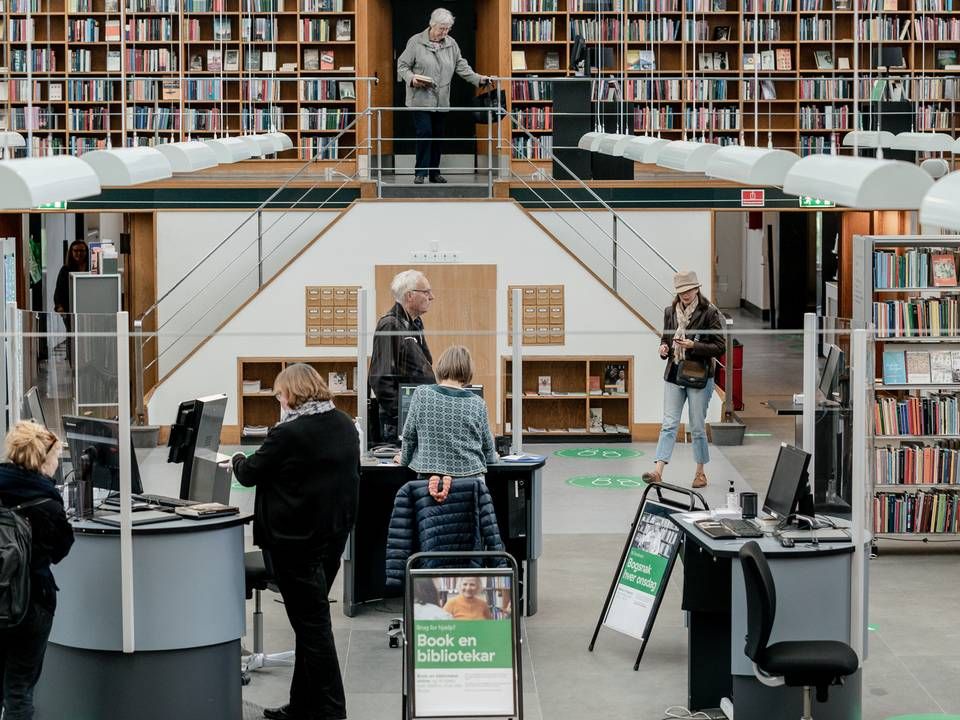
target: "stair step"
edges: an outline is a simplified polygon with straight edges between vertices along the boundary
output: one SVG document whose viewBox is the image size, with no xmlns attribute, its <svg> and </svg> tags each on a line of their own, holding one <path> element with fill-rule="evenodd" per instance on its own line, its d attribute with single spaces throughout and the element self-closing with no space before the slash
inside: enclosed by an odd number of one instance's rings
<svg viewBox="0 0 960 720">
<path fill-rule="evenodd" d="M 472 198 L 486 198 L 490 196 L 486 185 L 449 183 L 445 184 L 404 185 L 392 185 L 384 183 L 382 187 L 382 198 L 442 198 L 449 199 Z"/>
</svg>

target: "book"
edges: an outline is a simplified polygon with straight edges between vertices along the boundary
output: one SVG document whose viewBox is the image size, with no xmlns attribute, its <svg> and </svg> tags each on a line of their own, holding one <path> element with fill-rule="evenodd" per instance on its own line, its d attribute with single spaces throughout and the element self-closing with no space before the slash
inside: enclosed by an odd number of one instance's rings
<svg viewBox="0 0 960 720">
<path fill-rule="evenodd" d="M 897 78 L 890 78 L 888 85 L 888 99 L 892 101 L 900 101 L 906 98 L 906 94 L 905 86 L 903 81 Z"/>
<path fill-rule="evenodd" d="M 936 54 L 936 67 L 939 69 L 946 69 L 950 65 L 957 64 L 958 54 L 956 49 L 937 49 Z"/>
<path fill-rule="evenodd" d="M 952 383 L 952 375 L 953 367 L 951 351 L 931 351 L 930 356 L 930 372 L 931 382 L 935 384 L 948 384 Z"/>
<path fill-rule="evenodd" d="M 850 62 L 848 57 L 838 57 L 837 60 L 837 70 L 850 70 Z"/>
<path fill-rule="evenodd" d="M 348 391 L 346 373 L 342 372 L 328 372 L 328 387 L 331 393 L 344 393 Z"/>
<path fill-rule="evenodd" d="M 885 12 L 892 11 L 898 11 L 898 4 L 897 0 L 883 0 L 883 9 Z"/>
<path fill-rule="evenodd" d="M 933 283 L 934 287 L 952 287 L 957 285 L 957 280 L 954 256 L 951 254 L 934 254 L 931 258 L 931 264 Z"/>
<path fill-rule="evenodd" d="M 730 32 L 730 27 L 726 26 L 718 25 L 713 28 L 713 37 L 712 35 L 714 41 L 724 41 L 729 40 Z"/>
<path fill-rule="evenodd" d="M 339 98 L 342 100 L 351 100 L 356 99 L 356 95 L 354 83 L 353 81 L 340 81 L 338 84 L 338 88 Z"/>
<path fill-rule="evenodd" d="M 834 62 L 832 52 L 829 50 L 815 50 L 814 53 L 815 61 L 817 69 L 834 69 Z"/>
<path fill-rule="evenodd" d="M 544 69 L 549 70 L 560 70 L 560 61 L 558 52 L 547 52 L 545 55 L 545 60 Z"/>
<path fill-rule="evenodd" d="M 261 51 L 258 49 L 249 49 L 245 52 L 244 59 L 244 70 L 255 71 L 260 70 L 261 58 Z"/>
<path fill-rule="evenodd" d="M 619 363 L 609 364 L 605 367 L 604 374 L 604 387 L 613 392 L 625 392 L 626 374 L 626 365 Z"/>
<path fill-rule="evenodd" d="M 656 58 L 654 50 L 640 50 L 637 61 L 637 68 L 629 68 L 644 71 L 656 70 Z"/>
<path fill-rule="evenodd" d="M 711 8 L 713 12 L 727 12 L 727 0 L 712 0 Z"/>
<path fill-rule="evenodd" d="M 713 70 L 729 70 L 729 60 L 727 51 L 718 52 L 713 52 Z"/>
<path fill-rule="evenodd" d="M 112 51 L 108 50 L 106 57 L 106 70 L 109 72 L 119 72 L 121 69 L 121 51 Z"/>
<path fill-rule="evenodd" d="M 350 19 L 338 19 L 336 23 L 335 36 L 337 41 L 350 41 L 352 38 L 352 23 Z"/>
<path fill-rule="evenodd" d="M 232 40 L 232 30 L 229 18 L 213 18 L 213 39 L 217 41 Z"/>
<path fill-rule="evenodd" d="M 335 70 L 335 53 L 331 50 L 325 50 L 320 53 L 320 70 Z"/>
<path fill-rule="evenodd" d="M 275 72 L 277 67 L 276 63 L 277 55 L 275 51 L 263 51 L 261 58 L 261 70 L 264 71 Z"/>
<path fill-rule="evenodd" d="M 598 395 L 602 393 L 602 390 L 600 380 L 600 376 L 595 376 L 591 375 L 589 378 L 589 394 L 594 395 Z"/>
<path fill-rule="evenodd" d="M 538 395 L 552 395 L 552 389 L 551 391 L 552 380 L 550 375 L 538 376 Z"/>
<path fill-rule="evenodd" d="M 603 411 L 602 407 L 589 407 L 589 432 L 604 432 L 603 421 Z"/>
<path fill-rule="evenodd" d="M 775 55 L 773 50 L 765 50 L 760 52 L 760 70 L 775 70 Z"/>
<path fill-rule="evenodd" d="M 525 51 L 521 50 L 515 50 L 511 52 L 511 64 L 512 70 L 518 70 L 523 71 L 527 70 Z"/>
<path fill-rule="evenodd" d="M 713 70 L 713 53 L 698 53 L 698 70 Z"/>
<path fill-rule="evenodd" d="M 777 99 L 776 89 L 773 80 L 768 79 L 760 80 L 761 96 L 762 100 L 773 100 Z"/>
<path fill-rule="evenodd" d="M 203 57 L 198 53 L 196 53 L 191 56 L 190 67 L 190 71 L 203 71 Z"/>
<path fill-rule="evenodd" d="M 760 60 L 758 53 L 744 53 L 742 65 L 744 71 L 753 71 L 758 69 Z"/>
<path fill-rule="evenodd" d="M 228 49 L 225 51 L 224 68 L 225 71 L 239 71 L 239 49 Z"/>
<path fill-rule="evenodd" d="M 50 83 L 48 86 L 48 99 L 51 101 L 62 101 L 63 91 L 63 87 L 62 83 Z"/>
<path fill-rule="evenodd" d="M 222 69 L 222 52 L 218 49 L 207 49 L 207 70 L 215 72 L 220 72 Z"/>
<path fill-rule="evenodd" d="M 926 351 L 905 351 L 907 384 L 930 384 L 931 380 L 930 363 L 930 354 Z"/>
<path fill-rule="evenodd" d="M 876 79 L 871 90 L 870 100 L 874 101 L 884 100 L 886 85 L 886 79 Z"/>
<path fill-rule="evenodd" d="M 319 70 L 319 49 L 305 49 L 303 53 L 303 68 L 307 71 L 314 71 Z"/>
<path fill-rule="evenodd" d="M 165 79 L 162 82 L 161 99 L 166 100 L 179 101 L 181 98 L 179 79 Z M 259 381 L 257 381 L 257 385 L 259 386 Z"/>
<path fill-rule="evenodd" d="M 776 70 L 781 71 L 787 71 L 792 70 L 792 51 L 788 48 L 779 48 L 775 50 L 776 56 Z"/>
<path fill-rule="evenodd" d="M 105 33 L 104 37 L 107 42 L 120 42 L 120 20 L 105 20 Z"/>
<path fill-rule="evenodd" d="M 115 13 L 119 12 L 119 0 L 105 0 L 105 13 Z"/>
<path fill-rule="evenodd" d="M 960 351 L 952 351 L 952 383 L 960 383 Z"/>
</svg>

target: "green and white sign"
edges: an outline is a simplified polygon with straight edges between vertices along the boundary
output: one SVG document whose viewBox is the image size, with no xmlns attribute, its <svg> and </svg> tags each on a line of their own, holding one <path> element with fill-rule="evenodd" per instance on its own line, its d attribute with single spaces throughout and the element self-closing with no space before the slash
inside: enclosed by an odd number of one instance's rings
<svg viewBox="0 0 960 720">
<path fill-rule="evenodd" d="M 799 196 L 799 207 L 812 208 L 835 207 L 835 203 L 833 201 L 825 200 L 808 196 Z"/>
<path fill-rule="evenodd" d="M 555 452 L 554 456 L 561 457 L 594 460 L 612 460 L 642 457 L 645 453 L 628 448 L 592 447 L 585 448 L 566 448 Z"/>
<path fill-rule="evenodd" d="M 647 485 L 641 477 L 635 476 L 576 476 L 566 480 L 567 484 L 572 486 L 590 489 L 617 490 L 643 490 Z"/>
</svg>

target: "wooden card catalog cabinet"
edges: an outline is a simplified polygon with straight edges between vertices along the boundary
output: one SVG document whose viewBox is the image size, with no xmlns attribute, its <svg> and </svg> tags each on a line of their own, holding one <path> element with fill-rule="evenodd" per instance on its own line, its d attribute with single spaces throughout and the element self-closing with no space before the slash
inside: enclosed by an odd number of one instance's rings
<svg viewBox="0 0 960 720">
<path fill-rule="evenodd" d="M 358 312 L 357 308 L 358 286 L 306 286 L 305 295 L 306 346 L 349 345 L 356 346 L 357 340 Z"/>
<path fill-rule="evenodd" d="M 520 289 L 522 296 L 522 323 L 523 345 L 565 345 L 565 328 L 564 285 L 537 285 L 535 286 L 509 286 L 507 299 L 508 313 L 508 344 L 512 344 L 513 313 L 512 300 L 514 289 Z"/>
</svg>

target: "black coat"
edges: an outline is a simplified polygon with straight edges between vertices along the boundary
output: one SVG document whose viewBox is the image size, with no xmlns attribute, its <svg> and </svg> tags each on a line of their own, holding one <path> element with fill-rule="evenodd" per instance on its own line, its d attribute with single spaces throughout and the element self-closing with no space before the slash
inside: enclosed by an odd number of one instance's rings
<svg viewBox="0 0 960 720">
<path fill-rule="evenodd" d="M 237 479 L 244 487 L 256 486 L 254 528 L 254 542 L 261 548 L 293 557 L 310 558 L 322 555 L 331 543 L 341 542 L 351 530 L 356 516 L 359 480 L 359 439 L 353 420 L 338 409 L 318 414 L 306 415 L 272 427 L 258 451 L 248 458 L 234 457 L 233 468 Z"/>
<path fill-rule="evenodd" d="M 50 478 L 10 463 L 2 463 L 0 467 L 0 502 L 8 508 L 42 498 L 49 501 L 17 512 L 29 521 L 32 530 L 31 573 L 31 603 L 36 603 L 50 612 L 55 612 L 57 587 L 49 565 L 59 563 L 67 554 L 74 541 L 73 529 L 66 517 L 62 498 Z"/>
<path fill-rule="evenodd" d="M 470 480 L 454 478 L 448 495 L 443 503 L 437 503 L 429 493 L 427 481 L 419 480 L 406 483 L 397 493 L 389 525 L 386 552 L 386 588 L 393 589 L 401 587 L 407 560 L 411 554 L 418 552 L 495 551 L 504 549 L 492 501 L 483 479 Z M 422 567 L 480 567 L 477 561 L 447 561 L 437 560 L 424 563 Z"/>
<path fill-rule="evenodd" d="M 425 384 L 437 382 L 432 367 L 432 356 L 423 335 L 423 324 L 420 318 L 412 320 L 400 304 L 396 303 L 378 322 L 375 331 L 370 366 L 370 384 L 382 409 L 392 417 L 396 417 L 398 413 L 398 382 L 415 382 Z M 383 333 L 397 333 L 388 335 Z"/>
<path fill-rule="evenodd" d="M 721 313 L 713 304 L 702 300 L 694 312 L 685 331 L 686 338 L 694 341 L 694 346 L 686 351 L 687 358 L 705 361 L 709 377 L 713 377 L 715 372 L 716 358 L 725 353 L 725 339 L 723 333 L 725 326 Z M 665 308 L 663 331 L 660 344 L 666 344 L 670 348 L 666 363 L 664 379 L 672 382 L 672 373 L 674 369 L 673 355 L 673 337 L 677 327 L 675 307 L 671 305 Z"/>
</svg>

